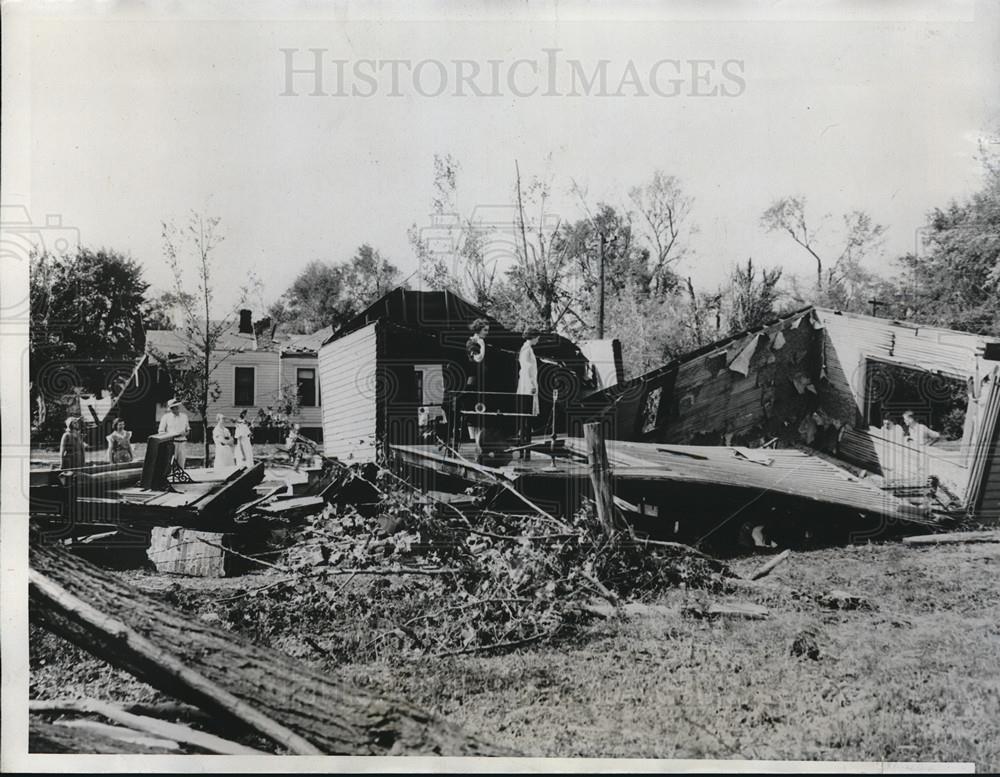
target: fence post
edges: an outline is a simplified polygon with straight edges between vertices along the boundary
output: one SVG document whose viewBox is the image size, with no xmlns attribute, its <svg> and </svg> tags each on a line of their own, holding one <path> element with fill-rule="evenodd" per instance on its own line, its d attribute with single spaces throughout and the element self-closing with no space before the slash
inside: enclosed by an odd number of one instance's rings
<svg viewBox="0 0 1000 777">
<path fill-rule="evenodd" d="M 602 427 L 600 423 L 593 422 L 584 425 L 584 435 L 588 459 L 590 480 L 593 488 L 598 518 L 607 534 L 611 536 L 615 530 L 615 524 L 614 505 L 610 479 L 610 469 Z"/>
</svg>

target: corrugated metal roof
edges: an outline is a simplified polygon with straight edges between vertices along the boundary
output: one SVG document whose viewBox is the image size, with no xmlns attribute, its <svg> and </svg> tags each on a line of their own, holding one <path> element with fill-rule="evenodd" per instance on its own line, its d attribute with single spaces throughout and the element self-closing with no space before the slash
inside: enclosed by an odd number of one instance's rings
<svg viewBox="0 0 1000 777">
<path fill-rule="evenodd" d="M 696 482 L 743 488 L 759 492 L 777 492 L 816 501 L 844 506 L 868 513 L 904 519 L 931 522 L 928 510 L 906 502 L 822 458 L 794 449 L 750 449 L 738 447 L 659 444 L 607 440 L 606 444 L 609 460 L 615 477 Z M 577 453 L 586 454 L 584 443 L 580 438 L 568 438 L 565 446 Z M 769 464 L 757 463 L 756 458 L 771 460 Z"/>
</svg>

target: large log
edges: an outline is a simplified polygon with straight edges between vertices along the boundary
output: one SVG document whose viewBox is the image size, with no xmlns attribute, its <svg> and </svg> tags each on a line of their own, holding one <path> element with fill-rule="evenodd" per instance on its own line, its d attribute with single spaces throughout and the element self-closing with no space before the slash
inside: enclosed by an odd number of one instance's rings
<svg viewBox="0 0 1000 777">
<path fill-rule="evenodd" d="M 168 694 L 263 735 L 294 752 L 361 755 L 435 754 L 459 756 L 506 755 L 510 753 L 469 735 L 450 722 L 405 701 L 376 696 L 352 686 L 328 673 L 321 673 L 280 652 L 253 644 L 244 638 L 192 618 L 154 597 L 141 593 L 114 576 L 59 549 L 35 546 L 31 548 L 29 584 L 30 619 Z"/>
</svg>

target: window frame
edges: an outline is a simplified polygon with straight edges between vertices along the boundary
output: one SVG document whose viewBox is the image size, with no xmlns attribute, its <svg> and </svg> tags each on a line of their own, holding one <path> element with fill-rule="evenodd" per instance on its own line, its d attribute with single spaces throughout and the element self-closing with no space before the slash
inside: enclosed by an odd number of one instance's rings
<svg viewBox="0 0 1000 777">
<path fill-rule="evenodd" d="M 256 369 L 256 365 L 233 365 L 234 388 L 233 399 L 233 406 L 242 408 L 249 407 L 255 407 L 257 404 L 257 390 Z M 239 370 L 247 370 L 251 371 L 252 378 L 251 393 L 251 401 L 248 403 L 240 403 L 238 393 L 240 387 L 237 376 Z"/>
<path fill-rule="evenodd" d="M 318 407 L 320 402 L 318 383 L 318 369 L 314 366 L 296 366 L 296 388 L 298 403 L 300 407 L 307 407 L 311 408 Z M 300 372 L 305 370 L 312 371 L 312 391 L 313 393 L 312 402 L 308 404 L 302 401 L 302 393 L 301 388 L 302 382 L 300 378 Z"/>
</svg>

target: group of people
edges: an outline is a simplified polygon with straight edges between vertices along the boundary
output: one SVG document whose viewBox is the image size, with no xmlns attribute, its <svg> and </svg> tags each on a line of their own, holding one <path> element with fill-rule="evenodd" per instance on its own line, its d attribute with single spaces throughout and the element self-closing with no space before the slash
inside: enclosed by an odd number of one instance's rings
<svg viewBox="0 0 1000 777">
<path fill-rule="evenodd" d="M 925 424 L 916 420 L 915 413 L 911 410 L 907 410 L 901 415 L 902 427 L 897 427 L 890 418 L 883 419 L 883 431 L 891 435 L 897 435 L 907 442 L 913 443 L 919 446 L 931 446 L 941 440 L 942 434 L 932 429 Z"/>
<path fill-rule="evenodd" d="M 65 431 L 61 438 L 59 452 L 61 469 L 81 468 L 86 462 L 86 452 L 89 447 L 83 437 L 83 421 L 81 417 L 70 416 L 65 423 Z M 107 462 L 114 464 L 130 462 L 134 457 L 130 431 L 126 431 L 125 420 L 118 419 L 113 423 L 112 432 L 105 437 L 108 443 L 107 454 Z"/>
<path fill-rule="evenodd" d="M 251 428 L 244 410 L 236 421 L 234 434 L 230 432 L 223 414 L 217 414 L 213 437 L 216 448 L 214 467 L 219 468 L 250 467 L 254 464 Z M 186 444 L 190 429 L 190 421 L 179 400 L 173 399 L 168 402 L 168 411 L 161 418 L 158 429 L 158 434 L 170 436 L 174 444 L 174 460 L 183 468 L 186 463 Z M 67 469 L 82 467 L 86 462 L 86 453 L 89 447 L 84 438 L 82 418 L 74 416 L 66 419 L 64 433 L 60 441 L 60 468 Z M 106 458 L 108 463 L 116 464 L 134 461 L 132 432 L 127 430 L 125 421 L 119 418 L 113 423 L 111 433 L 105 436 L 108 444 Z"/>
<path fill-rule="evenodd" d="M 255 464 L 252 446 L 252 431 L 246 418 L 247 412 L 242 410 L 236 422 L 234 432 L 230 433 L 224 414 L 220 413 L 216 415 L 216 425 L 213 430 L 213 440 L 215 444 L 215 454 L 214 465 L 215 469 L 221 469 L 237 467 L 251 467 Z"/>
<path fill-rule="evenodd" d="M 530 459 L 530 447 L 532 432 L 532 419 L 539 414 L 538 365 L 534 349 L 541 337 L 541 331 L 530 329 L 523 333 L 523 342 L 518 355 L 518 376 L 516 394 L 532 396 L 531 417 L 521 417 L 518 429 L 518 449 L 515 454 L 519 458 Z M 470 325 L 472 333 L 466 343 L 466 354 L 471 367 L 466 389 L 482 392 L 487 388 L 487 348 L 486 339 L 489 334 L 489 323 L 487 319 L 479 318 Z M 474 425 L 470 425 L 470 434 L 477 447 L 477 457 L 481 464 L 488 456 L 486 441 L 491 432 L 488 416 L 484 415 Z"/>
</svg>

